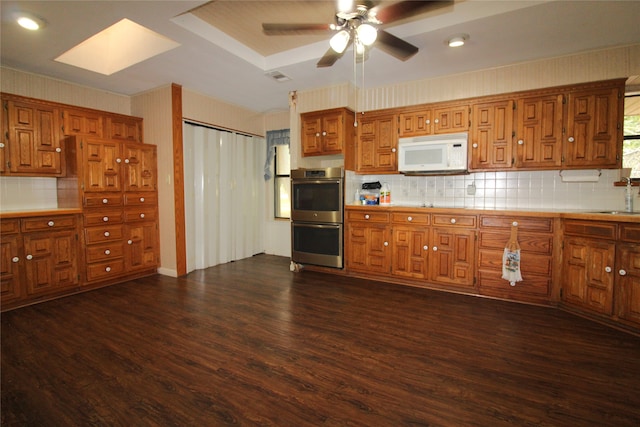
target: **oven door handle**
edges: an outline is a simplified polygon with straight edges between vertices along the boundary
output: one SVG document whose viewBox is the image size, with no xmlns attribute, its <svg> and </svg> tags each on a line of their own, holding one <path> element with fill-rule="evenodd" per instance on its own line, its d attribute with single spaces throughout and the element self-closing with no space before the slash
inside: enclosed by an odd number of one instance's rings
<svg viewBox="0 0 640 427">
<path fill-rule="evenodd" d="M 301 222 L 297 222 L 295 221 L 292 223 L 294 227 L 317 228 L 332 229 L 338 229 L 343 225 L 341 224 L 321 224 L 315 223 Z"/>
<path fill-rule="evenodd" d="M 292 185 L 301 184 L 341 184 L 343 180 L 337 179 L 319 179 L 315 180 L 311 179 L 293 179 L 292 181 Z"/>
</svg>

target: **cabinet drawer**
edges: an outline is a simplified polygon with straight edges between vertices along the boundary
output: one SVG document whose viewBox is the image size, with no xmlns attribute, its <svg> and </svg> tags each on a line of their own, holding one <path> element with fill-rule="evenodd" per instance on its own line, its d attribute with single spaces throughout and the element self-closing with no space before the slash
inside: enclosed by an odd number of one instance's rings
<svg viewBox="0 0 640 427">
<path fill-rule="evenodd" d="M 59 216 L 43 217 L 23 219 L 21 221 L 22 226 L 21 228 L 23 232 L 41 231 L 46 230 L 70 228 L 76 227 L 77 221 L 75 216 L 71 215 Z"/>
<path fill-rule="evenodd" d="M 411 224 L 428 225 L 430 222 L 430 215 L 425 213 L 401 212 L 395 212 L 391 214 L 391 219 L 393 223 L 400 224 Z"/>
<path fill-rule="evenodd" d="M 553 232 L 553 218 L 541 218 L 519 217 L 515 216 L 511 217 L 507 216 L 504 217 L 500 216 L 488 216 L 482 215 L 480 218 L 480 228 L 506 228 L 510 229 L 515 222 L 517 225 L 519 231 L 545 232 L 549 233 Z"/>
<path fill-rule="evenodd" d="M 602 238 L 612 240 L 616 239 L 617 225 L 618 224 L 605 222 L 582 221 L 576 220 L 565 220 L 564 225 L 564 231 L 566 235 L 573 235 L 593 237 Z"/>
<path fill-rule="evenodd" d="M 536 297 L 546 299 L 550 293 L 551 281 L 549 277 L 538 275 L 526 275 L 523 272 L 523 281 L 517 283 L 512 287 L 509 282 L 501 278 L 502 274 L 501 271 L 480 269 L 478 273 L 479 288 L 480 294 L 526 301 L 527 296 Z"/>
<path fill-rule="evenodd" d="M 107 207 L 122 206 L 122 196 L 119 194 L 107 194 L 103 195 L 97 194 L 84 194 L 84 207 L 89 208 Z"/>
<path fill-rule="evenodd" d="M 347 211 L 347 217 L 348 221 L 363 221 L 381 223 L 385 223 L 389 222 L 390 217 L 388 212 L 364 211 Z"/>
<path fill-rule="evenodd" d="M 146 221 L 155 221 L 157 216 L 155 208 L 126 208 L 124 214 L 125 222 Z"/>
<path fill-rule="evenodd" d="M 526 233 L 519 233 L 518 238 L 518 242 L 523 253 L 537 253 L 547 255 L 552 255 L 553 243 L 553 236 L 549 235 Z M 510 230 L 499 231 L 495 230 L 490 231 L 482 230 L 479 233 L 479 247 L 482 249 L 494 249 L 503 250 L 510 238 Z"/>
<path fill-rule="evenodd" d="M 106 209 L 98 212 L 92 212 L 84 213 L 84 222 L 85 226 L 94 226 L 111 224 L 116 223 L 122 223 L 123 219 L 123 214 L 121 210 L 110 210 Z"/>
<path fill-rule="evenodd" d="M 110 226 L 97 227 L 85 228 L 85 238 L 86 244 L 92 244 L 105 242 L 109 241 L 120 240 L 123 238 L 123 229 L 122 225 L 108 225 Z"/>
<path fill-rule="evenodd" d="M 432 224 L 435 226 L 451 226 L 462 227 L 475 228 L 476 224 L 476 215 L 467 215 L 445 214 L 432 214 Z"/>
<path fill-rule="evenodd" d="M 636 243 L 640 242 L 640 224 L 624 223 L 620 225 L 620 240 L 627 242 Z"/>
<path fill-rule="evenodd" d="M 154 194 L 138 193 L 124 194 L 124 202 L 125 206 L 157 206 L 157 194 L 153 193 Z"/>
<path fill-rule="evenodd" d="M 521 253 L 521 261 L 520 266 L 523 278 L 530 274 L 535 274 L 551 277 L 552 271 L 552 257 L 538 254 Z M 491 270 L 502 273 L 502 266 L 503 250 L 480 250 L 478 264 L 480 269 Z"/>
<path fill-rule="evenodd" d="M 93 281 L 101 279 L 106 279 L 120 275 L 124 272 L 124 260 L 120 259 L 108 261 L 94 264 L 87 265 L 87 281 Z"/>
<path fill-rule="evenodd" d="M 105 261 L 114 259 L 121 258 L 123 254 L 123 246 L 121 241 L 116 241 L 104 244 L 88 246 L 86 249 L 87 263 L 93 263 L 101 261 Z"/>
<path fill-rule="evenodd" d="M 4 220 L 0 220 L 0 233 L 4 234 L 17 233 L 20 231 L 19 223 L 19 219 L 2 219 Z"/>
</svg>

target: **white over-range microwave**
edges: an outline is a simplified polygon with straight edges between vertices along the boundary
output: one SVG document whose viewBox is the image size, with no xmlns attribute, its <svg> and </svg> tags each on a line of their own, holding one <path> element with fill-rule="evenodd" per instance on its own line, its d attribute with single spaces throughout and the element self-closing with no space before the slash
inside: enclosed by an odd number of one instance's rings
<svg viewBox="0 0 640 427">
<path fill-rule="evenodd" d="M 468 133 L 463 133 L 421 136 L 403 138 L 399 138 L 398 149 L 398 171 L 406 174 L 446 174 L 463 173 L 467 171 L 468 167 L 467 161 L 468 157 Z"/>
</svg>

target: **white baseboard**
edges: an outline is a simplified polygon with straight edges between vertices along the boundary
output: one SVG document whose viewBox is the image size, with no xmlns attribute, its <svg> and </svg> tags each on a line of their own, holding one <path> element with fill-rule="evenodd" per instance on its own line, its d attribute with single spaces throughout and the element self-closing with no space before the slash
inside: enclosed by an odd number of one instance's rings
<svg viewBox="0 0 640 427">
<path fill-rule="evenodd" d="M 161 267 L 157 269 L 157 273 L 163 275 L 173 277 L 178 277 L 177 270 L 173 269 L 163 268 Z"/>
</svg>

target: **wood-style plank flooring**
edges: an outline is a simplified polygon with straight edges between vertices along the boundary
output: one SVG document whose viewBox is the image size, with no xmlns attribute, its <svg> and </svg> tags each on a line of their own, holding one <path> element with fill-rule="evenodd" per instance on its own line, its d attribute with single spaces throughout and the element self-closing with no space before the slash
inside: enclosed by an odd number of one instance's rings
<svg viewBox="0 0 640 427">
<path fill-rule="evenodd" d="M 290 273 L 287 258 L 264 255 L 199 271 L 180 279 L 154 276 L 1 314 L 1 397 L 2 426 L 217 426 L 221 425 L 306 426 L 639 426 L 640 417 L 640 338 L 558 310 L 400 286 L 307 271 Z"/>
</svg>

